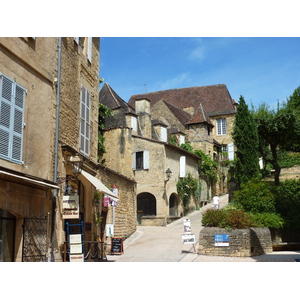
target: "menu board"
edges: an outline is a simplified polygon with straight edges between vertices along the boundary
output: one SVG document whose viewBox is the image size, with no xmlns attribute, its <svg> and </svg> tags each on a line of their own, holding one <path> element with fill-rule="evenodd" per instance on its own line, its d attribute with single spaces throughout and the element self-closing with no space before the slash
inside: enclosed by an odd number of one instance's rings
<svg viewBox="0 0 300 300">
<path fill-rule="evenodd" d="M 122 254 L 124 252 L 123 249 L 123 238 L 116 238 L 112 237 L 111 253 L 114 254 Z"/>
</svg>

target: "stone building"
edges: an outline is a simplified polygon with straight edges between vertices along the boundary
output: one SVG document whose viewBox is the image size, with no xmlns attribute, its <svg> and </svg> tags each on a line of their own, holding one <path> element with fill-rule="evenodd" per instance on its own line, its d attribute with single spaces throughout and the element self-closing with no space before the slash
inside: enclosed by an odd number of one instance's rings
<svg viewBox="0 0 300 300">
<path fill-rule="evenodd" d="M 136 215 L 138 224 L 164 226 L 171 220 L 183 215 L 184 209 L 179 197 L 176 185 L 180 178 L 184 178 L 189 174 L 198 181 L 201 186 L 201 192 L 196 199 L 192 199 L 190 203 L 190 210 L 194 210 L 202 202 L 206 201 L 211 194 L 205 180 L 199 178 L 198 165 L 199 157 L 175 145 L 168 143 L 168 134 L 178 138 L 181 144 L 185 142 L 185 127 L 179 123 L 184 119 L 188 121 L 187 114 L 169 105 L 171 111 L 164 109 L 166 114 L 170 113 L 170 117 L 174 123 L 174 128 L 170 128 L 163 120 L 153 119 L 149 100 L 142 97 L 136 100 L 134 109 L 118 96 L 116 92 L 106 83 L 102 88 L 99 94 L 99 101 L 113 110 L 113 115 L 106 120 L 107 128 L 104 135 L 106 152 L 103 156 L 103 163 L 110 168 L 130 178 L 134 178 L 137 183 Z M 162 106 L 167 104 L 161 101 Z"/>
<path fill-rule="evenodd" d="M 131 202 L 135 195 L 135 181 L 98 165 L 98 127 L 99 45 L 100 39 L 88 37 L 41 38 L 9 38 L 0 38 L 0 203 L 0 261 L 61 261 L 66 257 L 65 248 L 70 252 L 70 239 L 68 234 L 77 233 L 82 237 L 76 256 L 81 258 L 87 255 L 96 241 L 105 241 L 105 222 L 115 223 L 117 234 L 126 237 L 135 231 L 135 220 L 127 216 L 125 211 L 135 210 L 135 204 Z M 110 196 L 118 205 L 114 211 L 110 206 L 104 207 L 103 202 L 104 195 Z M 118 196 L 113 192 L 111 185 L 118 186 Z"/>
<path fill-rule="evenodd" d="M 236 112 L 236 103 L 232 98 L 225 84 L 184 88 L 166 90 L 131 96 L 128 104 L 134 109 L 136 106 L 136 102 L 139 98 L 143 97 L 148 99 L 151 107 L 152 118 L 160 120 L 166 124 L 168 129 L 176 127 L 186 134 L 186 140 L 189 141 L 194 149 L 201 149 L 206 154 L 217 159 L 225 159 L 234 160 L 234 147 L 231 135 L 232 127 Z"/>
</svg>

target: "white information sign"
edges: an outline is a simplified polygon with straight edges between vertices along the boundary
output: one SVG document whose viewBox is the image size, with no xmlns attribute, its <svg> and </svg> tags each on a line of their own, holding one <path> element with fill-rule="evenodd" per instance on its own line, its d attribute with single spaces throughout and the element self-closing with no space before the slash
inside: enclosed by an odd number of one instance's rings
<svg viewBox="0 0 300 300">
<path fill-rule="evenodd" d="M 69 237 L 69 243 L 71 244 L 75 244 L 82 243 L 82 235 L 80 234 L 70 234 Z"/>
<path fill-rule="evenodd" d="M 62 205 L 62 209 L 63 219 L 79 219 L 79 196 L 77 195 L 74 195 L 70 196 L 63 196 L 62 202 L 63 201 Z"/>
</svg>

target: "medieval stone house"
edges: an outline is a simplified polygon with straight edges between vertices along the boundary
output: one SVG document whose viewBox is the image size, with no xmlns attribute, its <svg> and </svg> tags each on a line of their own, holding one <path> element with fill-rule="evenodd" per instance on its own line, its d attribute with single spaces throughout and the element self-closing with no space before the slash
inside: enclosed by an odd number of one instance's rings
<svg viewBox="0 0 300 300">
<path fill-rule="evenodd" d="M 98 164 L 98 113 L 99 57 L 99 38 L 82 37 L 48 38 L 15 38 L 0 38 L 0 261 L 61 261 L 67 256 L 71 257 L 69 233 L 78 233 L 82 237 L 80 245 L 75 249 L 81 249 L 80 258 L 98 254 L 91 252 L 94 241 L 105 240 L 105 222 L 115 226 L 115 233 L 124 238 L 133 233 L 136 227 L 135 210 L 135 181 Z M 104 207 L 102 202 L 104 194 L 112 197 L 118 205 L 114 211 L 111 206 Z M 118 188 L 118 195 L 112 192 L 111 185 Z M 68 249 L 69 253 L 64 253 L 64 248 Z"/>
<path fill-rule="evenodd" d="M 216 103 L 222 98 L 221 105 L 217 106 L 218 111 L 205 111 L 205 102 L 199 100 L 189 104 L 187 97 L 191 91 L 182 95 L 182 89 L 176 90 L 168 100 L 165 94 L 161 96 L 154 93 L 135 96 L 127 103 L 106 83 L 101 90 L 99 96 L 99 101 L 113 110 L 114 114 L 106 120 L 107 128 L 105 135 L 105 143 L 107 151 L 103 157 L 103 162 L 109 167 L 137 181 L 137 220 L 139 224 L 152 225 L 166 225 L 169 219 L 183 215 L 183 207 L 179 197 L 176 185 L 179 179 L 185 177 L 189 173 L 195 178 L 200 179 L 201 191 L 197 198 L 190 202 L 191 210 L 210 199 L 212 190 L 204 178 L 199 177 L 198 166 L 199 157 L 179 147 L 183 143 L 190 142 L 194 149 L 202 149 L 206 154 L 216 158 L 220 155 L 223 146 L 223 156 L 227 155 L 225 148 L 232 143 L 230 139 L 231 122 L 235 113 L 234 103 L 224 85 L 216 86 L 215 90 L 220 89 L 218 99 L 210 97 Z M 169 143 L 171 136 L 178 140 L 178 146 Z M 181 92 L 182 99 L 175 97 L 177 91 Z M 194 100 L 197 96 L 197 88 L 194 96 L 189 97 Z M 219 143 L 215 136 L 215 132 L 219 133 Z M 214 132 L 214 122 L 219 129 Z M 207 108 L 214 106 L 207 101 Z M 177 98 L 177 102 L 171 100 Z"/>
</svg>

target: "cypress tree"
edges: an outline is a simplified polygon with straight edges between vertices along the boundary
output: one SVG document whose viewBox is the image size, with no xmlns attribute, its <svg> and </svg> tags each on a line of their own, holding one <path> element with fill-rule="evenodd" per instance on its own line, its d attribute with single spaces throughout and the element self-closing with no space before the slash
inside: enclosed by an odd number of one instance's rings
<svg viewBox="0 0 300 300">
<path fill-rule="evenodd" d="M 235 167 L 236 171 L 235 176 L 238 183 L 241 184 L 246 182 L 253 178 L 258 178 L 260 173 L 259 170 L 258 137 L 257 127 L 255 123 L 252 115 L 243 97 L 244 96 L 240 96 L 239 102 L 233 128 L 232 137 L 233 137 L 236 150 L 235 161 Z"/>
</svg>

